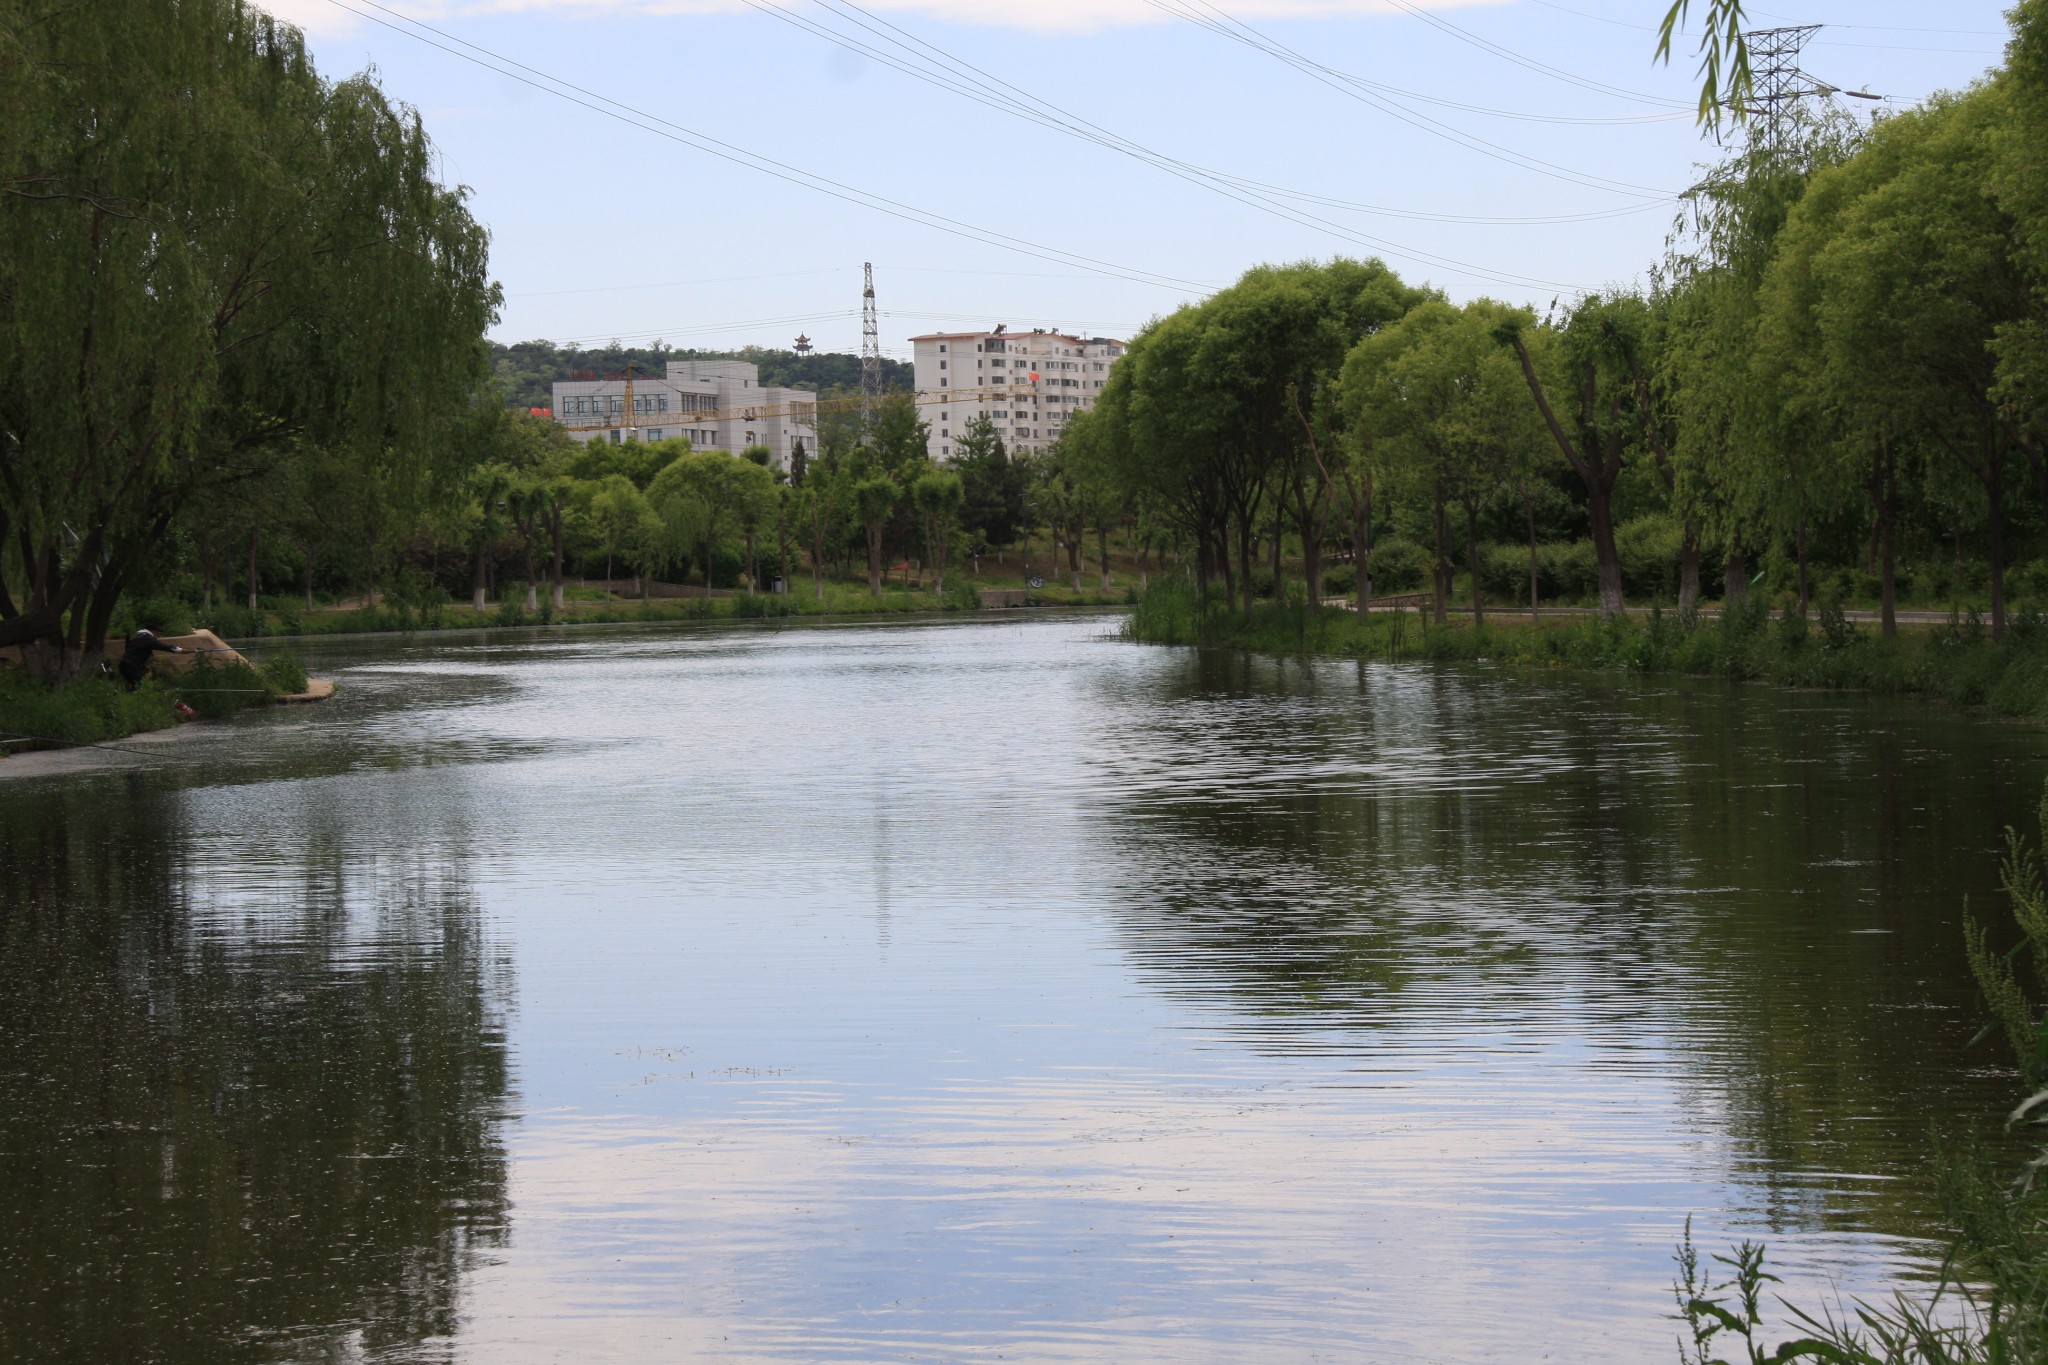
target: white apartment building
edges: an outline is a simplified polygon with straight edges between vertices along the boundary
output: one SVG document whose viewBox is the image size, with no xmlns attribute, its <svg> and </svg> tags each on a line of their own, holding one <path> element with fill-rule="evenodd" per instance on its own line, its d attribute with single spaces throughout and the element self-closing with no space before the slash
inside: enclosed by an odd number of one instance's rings
<svg viewBox="0 0 2048 1365">
<path fill-rule="evenodd" d="M 577 441 L 688 438 L 697 449 L 720 449 L 736 455 L 753 444 L 768 446 L 776 467 L 788 468 L 794 442 L 800 437 L 811 454 L 817 453 L 816 392 L 761 385 L 757 364 L 734 360 L 668 361 L 666 376 L 633 377 L 629 404 L 625 379 L 561 381 L 554 384 L 552 415 Z"/>
<path fill-rule="evenodd" d="M 915 386 L 920 413 L 930 425 L 929 454 L 934 461 L 947 461 L 969 418 L 987 416 L 1011 451 L 1042 451 L 1057 437 L 1071 414 L 1094 407 L 1114 362 L 1125 350 L 1123 341 L 1099 337 L 1086 339 L 1041 329 L 1013 334 L 1000 324 L 991 331 L 929 334 L 913 337 Z"/>
</svg>

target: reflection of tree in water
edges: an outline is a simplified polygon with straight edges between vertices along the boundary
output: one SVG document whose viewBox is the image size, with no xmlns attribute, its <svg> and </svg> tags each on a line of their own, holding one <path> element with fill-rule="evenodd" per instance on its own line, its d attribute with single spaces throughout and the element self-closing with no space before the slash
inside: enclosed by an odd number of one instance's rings
<svg viewBox="0 0 2048 1365">
<path fill-rule="evenodd" d="M 174 798 L 138 785 L 125 792 L 99 787 L 0 798 L 0 1152 L 0 1358 L 207 1361 L 334 1353 L 406 1354 L 454 1332 L 460 1274 L 480 1249 L 503 1241 L 508 1203 L 499 1127 L 509 1099 L 500 971 L 481 945 L 476 909 L 446 868 L 426 868 L 363 919 L 352 920 L 342 859 L 317 854 L 305 880 L 320 887 L 284 913 L 202 917 Z"/>
<path fill-rule="evenodd" d="M 1113 896 L 1134 960 L 1170 995 L 1257 1013 L 1258 1046 L 1286 1045 L 1286 1020 L 1327 1048 L 1331 1028 L 1400 1025 L 1455 1000 L 1465 1026 L 1529 1040 L 1571 1032 L 1622 1065 L 1657 1068 L 1705 1133 L 1724 1133 L 1755 1165 L 1765 1209 L 1807 1217 L 1826 1194 L 1801 1173 L 1845 1171 L 1907 1179 L 1875 1188 L 1858 1221 L 1893 1203 L 1912 1208 L 1895 1225 L 1925 1232 L 1928 1121 L 1995 1113 L 2001 1085 L 1965 1046 L 1979 1021 L 1958 931 L 1962 898 L 1995 895 L 1997 832 L 2030 804 L 2043 770 L 2039 740 L 1923 704 L 1686 684 L 1647 686 L 1189 653 L 1107 709 L 1122 731 L 1100 736 L 1097 786 L 1115 806 L 1099 826 L 1115 847 Z"/>
</svg>

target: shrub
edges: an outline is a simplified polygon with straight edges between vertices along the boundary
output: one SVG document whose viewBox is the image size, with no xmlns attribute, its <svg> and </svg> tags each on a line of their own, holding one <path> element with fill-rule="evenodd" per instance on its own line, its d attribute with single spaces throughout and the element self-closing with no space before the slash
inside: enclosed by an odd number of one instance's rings
<svg viewBox="0 0 2048 1365">
<path fill-rule="evenodd" d="M 309 684 L 307 671 L 302 661 L 290 650 L 279 650 L 261 662 L 259 669 L 264 681 L 280 695 L 293 695 L 305 692 Z"/>
<path fill-rule="evenodd" d="M 1492 597 L 1526 603 L 1528 593 L 1529 557 L 1527 544 L 1494 544 L 1482 547 L 1481 562 L 1481 580 L 1484 591 Z M 1542 577 L 1539 564 L 1539 586 Z"/>
<path fill-rule="evenodd" d="M 1390 595 L 1415 591 L 1427 580 L 1432 560 L 1431 553 L 1410 541 L 1395 537 L 1388 537 L 1375 546 L 1371 557 L 1370 568 L 1375 595 Z"/>
<path fill-rule="evenodd" d="M 169 726 L 175 721 L 170 694 L 150 683 L 130 694 L 115 680 L 104 677 L 85 678 L 53 689 L 40 686 L 17 669 L 0 664 L 0 733 L 10 739 L 25 737 L 82 745 Z M 2 753 L 19 745 L 0 747 Z"/>
<path fill-rule="evenodd" d="M 255 668 L 245 663 L 205 664 L 172 680 L 166 690 L 205 719 L 222 718 L 242 708 L 272 699 L 274 688 Z"/>
<path fill-rule="evenodd" d="M 1629 597 L 1671 599 L 1676 597 L 1683 543 L 1681 527 L 1667 517 L 1651 515 L 1632 520 L 1616 528 L 1616 544 L 1625 592 Z"/>
<path fill-rule="evenodd" d="M 1545 544 L 1539 547 L 1539 581 L 1545 599 L 1584 600 L 1596 596 L 1598 591 L 1597 557 L 1590 539 L 1564 543 Z"/>
</svg>

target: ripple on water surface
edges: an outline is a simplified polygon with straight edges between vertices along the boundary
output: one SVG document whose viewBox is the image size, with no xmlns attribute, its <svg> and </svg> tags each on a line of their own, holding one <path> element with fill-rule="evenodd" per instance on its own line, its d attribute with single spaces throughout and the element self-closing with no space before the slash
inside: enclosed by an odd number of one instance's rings
<svg viewBox="0 0 2048 1365">
<path fill-rule="evenodd" d="M 1797 1292 L 1879 1288 L 1922 1264 L 1928 1119 L 1994 1112 L 2010 1085 L 1962 1050 L 1975 1022 L 1958 941 L 1961 897 L 1992 894 L 1998 829 L 2023 817 L 2048 765 L 2039 736 L 1925 706 L 1748 688 L 1258 658 L 1121 644 L 1103 619 L 775 630 L 608 630 L 323 643 L 314 664 L 344 684 L 336 702 L 171 736 L 156 760 L 95 753 L 0 782 L 0 1147 L 17 1177 L 0 1186 L 0 1354 L 98 1359 L 1133 1359 L 1642 1360 L 1668 1350 L 1669 1247 L 1690 1212 L 1706 1237 L 1768 1235 Z"/>
</svg>

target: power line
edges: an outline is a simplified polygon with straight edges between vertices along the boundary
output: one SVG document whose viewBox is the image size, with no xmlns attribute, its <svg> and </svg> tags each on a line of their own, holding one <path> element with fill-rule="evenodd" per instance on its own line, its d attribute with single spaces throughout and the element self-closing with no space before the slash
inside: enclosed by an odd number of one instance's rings
<svg viewBox="0 0 2048 1365">
<path fill-rule="evenodd" d="M 1480 36 L 1418 8 L 1407 0 L 1387 0 L 1387 3 L 1457 39 L 1509 62 L 1579 87 L 1616 98 L 1657 106 L 1690 108 L 1690 104 L 1668 97 L 1633 91 L 1585 78 L 1517 52 Z"/>
<path fill-rule="evenodd" d="M 392 10 L 374 0 L 329 0 L 335 7 L 478 66 L 604 116 L 740 166 L 884 214 L 987 245 L 1133 282 L 1171 289 L 1212 290 L 1215 286 L 1100 260 L 960 221 L 831 179 L 745 149 L 604 96 Z M 479 54 L 475 57 L 354 7 L 364 5 Z"/>
<path fill-rule="evenodd" d="M 1247 191 L 1363 213 L 1431 221 L 1522 226 L 1587 221 L 1645 211 L 1649 206 L 1633 206 L 1573 215 L 1503 217 L 1430 213 L 1355 202 L 1262 182 L 1201 166 L 1148 148 L 1042 99 L 846 0 L 836 0 L 840 8 L 862 16 L 852 22 L 924 64 L 933 59 L 874 27 L 879 24 L 957 69 L 935 72 L 913 66 L 854 37 L 791 13 L 772 0 L 746 0 L 753 7 L 842 46 L 858 50 L 904 73 L 988 106 L 1147 161 L 1177 174 L 1182 172 Z M 1364 102 L 1425 131 L 1514 164 L 1587 187 L 1669 202 L 1668 192 L 1589 175 L 1489 143 L 1422 115 L 1411 116 L 1369 99 Z M 1150 0 L 1159 9 L 1242 42 L 1248 40 L 1205 19 Z M 1273 54 L 1297 63 L 1310 60 L 1290 51 L 1240 24 Z M 1324 66 L 1323 71 L 1368 89 L 1395 90 Z M 1689 113 L 1648 116 L 1655 121 L 1691 117 Z M 1452 104 L 1406 91 L 1394 91 L 1408 97 Z M 988 89 L 982 81 L 1001 86 L 1016 97 Z M 1218 10 L 1220 20 L 1237 23 Z M 830 12 L 825 0 L 813 1 Z"/>
<path fill-rule="evenodd" d="M 1461 131 L 1430 116 L 1391 105 L 1370 90 L 1368 83 L 1302 54 L 1231 16 L 1204 0 L 1185 0 L 1189 5 L 1200 4 L 1217 16 L 1213 20 L 1164 0 L 1145 0 L 1153 7 L 1268 54 L 1344 95 L 1410 125 L 1498 161 L 1590 188 L 1668 203 L 1677 197 L 1668 191 L 1589 175 L 1525 154 Z"/>
<path fill-rule="evenodd" d="M 960 69 L 937 73 L 911 66 L 861 40 L 796 15 L 767 0 L 745 0 L 750 6 L 838 44 L 862 51 L 894 68 L 983 104 L 1132 157 L 1221 196 L 1383 254 L 1509 287 L 1577 288 L 1569 284 L 1496 271 L 1366 234 L 1270 198 L 1275 194 L 1349 207 L 1358 207 L 1234 177 L 1163 154 L 1083 119 L 962 60 L 845 0 L 840 5 L 874 23 L 852 22 L 924 63 L 931 60 L 902 41 L 879 32 L 877 23 Z M 1015 92 L 1014 96 L 973 86 L 964 72 Z M 1659 198 L 1658 204 L 1632 206 L 1611 215 L 1644 211 L 1668 201 Z"/>
</svg>

